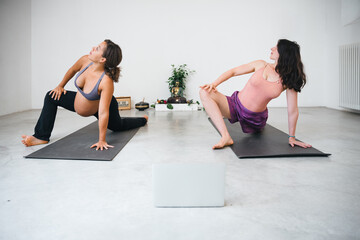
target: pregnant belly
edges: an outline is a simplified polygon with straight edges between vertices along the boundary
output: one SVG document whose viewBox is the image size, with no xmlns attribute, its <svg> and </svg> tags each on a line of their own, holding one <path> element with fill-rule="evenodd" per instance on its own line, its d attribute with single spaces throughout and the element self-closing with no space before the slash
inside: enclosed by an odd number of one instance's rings
<svg viewBox="0 0 360 240">
<path fill-rule="evenodd" d="M 99 105 L 99 100 L 91 101 L 87 99 L 79 92 L 77 92 L 75 99 L 74 106 L 75 110 L 79 115 L 84 116 L 90 116 L 94 114 L 98 111 Z"/>
</svg>

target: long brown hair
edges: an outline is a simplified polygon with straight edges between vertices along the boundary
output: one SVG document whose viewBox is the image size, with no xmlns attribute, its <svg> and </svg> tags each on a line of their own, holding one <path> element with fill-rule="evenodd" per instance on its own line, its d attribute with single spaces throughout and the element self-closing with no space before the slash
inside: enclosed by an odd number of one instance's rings
<svg viewBox="0 0 360 240">
<path fill-rule="evenodd" d="M 109 39 L 104 40 L 104 41 L 107 45 L 102 57 L 106 58 L 105 64 L 104 66 L 105 70 L 105 74 L 109 76 L 114 82 L 118 82 L 118 79 L 120 75 L 120 67 L 118 67 L 118 66 L 122 60 L 122 52 L 120 47 Z"/>
<path fill-rule="evenodd" d="M 299 93 L 306 83 L 306 76 L 304 72 L 303 65 L 300 54 L 300 46 L 295 42 L 290 41 L 285 39 L 280 39 L 277 44 L 277 49 L 279 54 L 279 58 L 277 62 L 277 66 L 275 67 L 275 71 L 280 75 L 284 88 L 293 89 Z"/>
</svg>

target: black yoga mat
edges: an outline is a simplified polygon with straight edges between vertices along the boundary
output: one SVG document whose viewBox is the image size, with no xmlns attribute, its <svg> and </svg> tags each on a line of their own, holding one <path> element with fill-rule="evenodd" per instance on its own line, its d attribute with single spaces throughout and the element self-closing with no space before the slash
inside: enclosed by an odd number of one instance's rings
<svg viewBox="0 0 360 240">
<path fill-rule="evenodd" d="M 267 124 L 262 132 L 254 134 L 243 133 L 241 127 L 238 123 L 231 124 L 228 120 L 225 119 L 225 123 L 232 138 L 235 143 L 230 147 L 236 155 L 240 158 L 258 158 L 281 157 L 305 157 L 312 156 L 310 157 L 321 156 L 327 156 L 331 155 L 320 151 L 313 147 L 309 148 L 303 148 L 298 146 L 292 147 L 288 144 L 288 135 L 276 128 L 268 124 Z M 215 125 L 213 123 L 209 117 L 209 120 L 216 129 Z"/>
<path fill-rule="evenodd" d="M 90 149 L 91 146 L 98 141 L 99 132 L 98 127 L 98 120 L 73 133 L 55 142 L 48 145 L 43 148 L 28 155 L 24 158 L 58 159 L 79 160 L 88 160 L 111 161 L 122 149 L 134 135 L 135 135 L 139 128 L 129 130 L 120 132 L 112 132 L 111 130 L 107 130 L 106 140 L 108 144 L 115 147 L 110 149 L 101 151 L 101 150 L 96 151 L 95 148 Z"/>
</svg>

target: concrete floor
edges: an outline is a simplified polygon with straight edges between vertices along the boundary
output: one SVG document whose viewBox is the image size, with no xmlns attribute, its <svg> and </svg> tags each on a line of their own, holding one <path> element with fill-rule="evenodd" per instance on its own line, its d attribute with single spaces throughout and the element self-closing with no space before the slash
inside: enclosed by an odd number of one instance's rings
<svg viewBox="0 0 360 240">
<path fill-rule="evenodd" d="M 33 110 L 0 117 L 0 239 L 48 240 L 61 239 L 87 240 L 150 239 L 158 240 L 195 239 L 262 239 L 312 239 L 316 240 L 347 239 L 360 239 L 360 115 L 323 108 L 301 108 L 296 136 L 322 151 L 332 153 L 330 157 L 256 159 L 238 159 L 230 148 L 214 152 L 210 147 L 219 140 L 219 135 L 208 121 L 205 112 L 161 112 L 147 111 L 150 117 L 148 125 L 142 128 L 117 156 L 110 162 L 28 159 L 22 157 L 44 146 L 26 148 L 21 143 L 21 134 L 31 134 L 40 110 Z M 167 162 L 223 162 L 227 164 L 226 185 L 226 206 L 222 208 L 153 208 L 151 167 L 153 163 Z M 93 121 L 95 118 L 83 118 L 65 110 L 59 110 L 51 141 L 57 140 Z M 287 117 L 285 108 L 270 108 L 268 123 L 287 132 Z M 142 112 L 132 111 L 121 111 L 122 116 L 140 116 Z"/>
</svg>

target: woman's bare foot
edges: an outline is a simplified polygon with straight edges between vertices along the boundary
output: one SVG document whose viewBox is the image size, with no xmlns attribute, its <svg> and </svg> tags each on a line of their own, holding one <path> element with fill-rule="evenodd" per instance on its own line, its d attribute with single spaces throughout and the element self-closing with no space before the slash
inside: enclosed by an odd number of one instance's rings
<svg viewBox="0 0 360 240">
<path fill-rule="evenodd" d="M 22 141 L 23 144 L 27 147 L 36 145 L 45 144 L 49 142 L 47 141 L 41 140 L 34 137 L 35 136 L 22 135 L 23 140 Z"/>
<path fill-rule="evenodd" d="M 150 118 L 146 115 L 142 116 L 148 121 L 148 118 Z"/>
<path fill-rule="evenodd" d="M 227 136 L 223 136 L 217 144 L 213 146 L 213 149 L 220 149 L 226 147 L 224 146 L 229 146 L 233 144 L 233 141 L 230 135 L 225 135 Z"/>
</svg>

